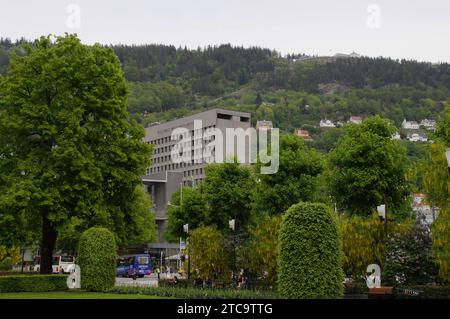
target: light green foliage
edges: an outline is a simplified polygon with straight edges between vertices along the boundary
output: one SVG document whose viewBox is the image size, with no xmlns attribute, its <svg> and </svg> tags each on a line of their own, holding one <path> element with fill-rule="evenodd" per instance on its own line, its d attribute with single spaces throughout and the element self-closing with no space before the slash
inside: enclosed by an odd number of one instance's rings
<svg viewBox="0 0 450 319">
<path fill-rule="evenodd" d="M 357 280 L 366 277 L 366 270 L 368 265 L 373 264 L 377 264 L 383 267 L 385 252 L 385 238 L 384 223 L 380 221 L 378 216 L 375 214 L 368 218 L 364 218 L 357 216 L 346 217 L 342 216 L 339 221 L 341 229 L 343 245 L 343 266 L 345 274 Z"/>
<path fill-rule="evenodd" d="M 301 201 L 307 201 L 313 199 L 317 186 L 317 176 L 323 171 L 323 159 L 316 151 L 308 148 L 300 137 L 289 135 L 280 135 L 280 160 L 279 169 L 276 174 L 258 174 L 259 181 L 256 185 L 255 198 L 255 211 L 260 212 L 266 212 L 272 214 L 280 214 L 292 205 Z M 255 167 L 259 173 L 259 166 Z"/>
<path fill-rule="evenodd" d="M 259 275 L 265 272 L 265 282 L 270 286 L 276 285 L 277 275 L 278 243 L 279 233 L 281 225 L 281 215 L 271 216 L 264 215 L 257 223 L 249 229 L 250 241 L 246 248 L 245 255 L 246 257 L 244 261 L 246 268 L 250 270 L 253 273 Z"/>
<path fill-rule="evenodd" d="M 342 270 L 342 245 L 340 232 L 335 215 L 325 204 L 298 203 L 289 208 L 283 217 L 279 240 L 280 240 L 278 266 L 278 290 L 281 296 L 291 298 L 339 298 L 343 296 L 343 286 L 344 274 Z"/>
<path fill-rule="evenodd" d="M 347 211 L 351 214 L 357 214 L 363 216 L 370 216 L 377 206 L 387 201 L 389 211 L 394 214 L 389 217 L 400 216 L 405 212 L 406 204 L 405 199 L 409 192 L 409 186 L 406 180 L 406 155 L 405 150 L 399 143 L 392 139 L 395 129 L 389 121 L 375 116 L 367 119 L 360 125 L 354 124 L 348 125 L 344 136 L 330 155 L 330 170 L 328 180 L 330 190 L 340 208 Z"/>
<path fill-rule="evenodd" d="M 187 253 L 191 261 L 191 272 L 193 276 L 205 279 L 214 280 L 212 279 L 226 280 L 230 278 L 230 270 L 228 269 L 227 256 L 224 246 L 224 238 L 220 231 L 216 228 L 212 226 L 201 226 L 191 232 L 189 236 L 189 243 L 187 249 Z M 187 267 L 187 263 L 185 263 L 185 267 Z"/>
<path fill-rule="evenodd" d="M 81 274 L 81 286 L 83 290 L 92 291 L 102 291 L 114 286 L 116 274 L 116 252 L 117 248 L 114 236 L 110 231 L 104 228 L 90 228 L 82 234 L 79 241 L 78 254 L 76 262 L 80 266 Z"/>
</svg>

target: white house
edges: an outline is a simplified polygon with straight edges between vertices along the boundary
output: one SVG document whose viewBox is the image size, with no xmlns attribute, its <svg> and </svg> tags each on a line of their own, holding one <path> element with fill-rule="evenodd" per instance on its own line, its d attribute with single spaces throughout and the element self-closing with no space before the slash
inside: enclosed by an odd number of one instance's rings
<svg viewBox="0 0 450 319">
<path fill-rule="evenodd" d="M 328 120 L 321 120 L 320 123 L 320 127 L 323 128 L 332 128 L 337 126 L 332 122 L 333 121 Z"/>
<path fill-rule="evenodd" d="M 413 196 L 412 210 L 416 213 L 416 217 L 424 224 L 431 225 L 437 217 L 438 213 L 438 209 L 433 210 L 431 206 L 426 202 L 427 195 L 426 194 L 418 193 L 414 193 Z"/>
<path fill-rule="evenodd" d="M 400 136 L 399 132 L 397 132 L 391 137 L 396 140 L 401 140 L 401 134 Z"/>
<path fill-rule="evenodd" d="M 423 119 L 420 124 L 420 126 L 424 127 L 425 128 L 430 130 L 434 130 L 436 127 L 436 122 L 435 120 Z"/>
<path fill-rule="evenodd" d="M 416 121 L 407 121 L 405 118 L 404 121 L 402 123 L 402 128 L 405 129 L 414 130 L 418 130 L 420 126 L 419 125 Z"/>
<path fill-rule="evenodd" d="M 426 135 L 421 135 L 417 133 L 412 133 L 414 134 L 408 134 L 407 139 L 411 142 L 427 142 L 428 140 L 428 139 Z"/>
</svg>

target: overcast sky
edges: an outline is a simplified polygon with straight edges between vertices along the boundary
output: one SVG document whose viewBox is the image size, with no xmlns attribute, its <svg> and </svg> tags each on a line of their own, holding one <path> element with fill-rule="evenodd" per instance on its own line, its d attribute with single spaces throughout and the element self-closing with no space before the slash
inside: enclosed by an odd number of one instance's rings
<svg viewBox="0 0 450 319">
<path fill-rule="evenodd" d="M 41 35 L 69 32 L 78 33 L 84 43 L 125 44 L 160 43 L 193 48 L 224 43 L 236 45 L 266 47 L 284 53 L 300 53 L 330 55 L 355 51 L 362 55 L 412 59 L 435 62 L 450 62 L 450 0 L 312 0 L 308 1 L 298 0 L 139 0 L 0 0 L 0 36 L 14 39 L 22 37 L 33 39 Z"/>
</svg>

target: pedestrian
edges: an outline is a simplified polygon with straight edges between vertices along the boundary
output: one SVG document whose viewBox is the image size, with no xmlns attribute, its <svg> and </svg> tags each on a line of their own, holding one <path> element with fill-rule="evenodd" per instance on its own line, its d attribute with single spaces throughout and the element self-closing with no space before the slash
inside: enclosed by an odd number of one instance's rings
<svg viewBox="0 0 450 319">
<path fill-rule="evenodd" d="M 158 269 L 156 269 L 158 281 L 160 280 L 160 273 L 161 271 L 159 267 L 156 268 Z"/>
</svg>

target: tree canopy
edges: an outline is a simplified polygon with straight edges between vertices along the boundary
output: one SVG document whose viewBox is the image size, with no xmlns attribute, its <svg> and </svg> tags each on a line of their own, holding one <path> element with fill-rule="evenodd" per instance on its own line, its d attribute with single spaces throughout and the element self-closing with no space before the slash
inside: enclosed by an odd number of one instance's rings
<svg viewBox="0 0 450 319">
<path fill-rule="evenodd" d="M 143 143 L 144 131 L 141 126 L 128 120 L 127 105 L 127 87 L 119 60 L 112 50 L 97 45 L 89 46 L 83 45 L 75 35 L 67 35 L 52 41 L 51 37 L 42 37 L 32 46 L 26 46 L 24 55 L 12 55 L 8 73 L 2 83 L 0 93 L 0 193 L 0 213 L 2 217 L 12 215 L 17 219 L 21 218 L 36 229 L 41 235 L 41 272 L 51 272 L 51 258 L 59 230 L 76 218 L 82 221 L 76 227 L 79 234 L 84 229 L 94 226 L 104 226 L 113 231 L 119 243 L 125 243 L 141 235 L 141 222 L 152 220 L 150 207 L 135 206 L 143 198 L 137 188 L 141 183 L 141 177 L 150 163 L 151 147 Z"/>
</svg>

